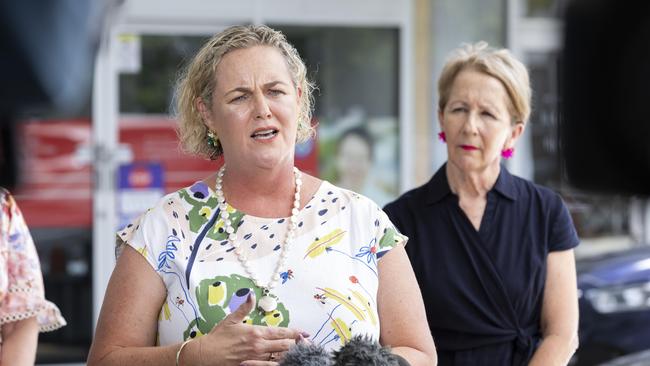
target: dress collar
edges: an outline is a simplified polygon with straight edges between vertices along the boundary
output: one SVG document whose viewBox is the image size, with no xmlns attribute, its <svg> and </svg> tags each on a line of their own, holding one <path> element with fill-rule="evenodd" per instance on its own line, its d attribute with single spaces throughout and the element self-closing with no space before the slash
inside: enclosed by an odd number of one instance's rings
<svg viewBox="0 0 650 366">
<path fill-rule="evenodd" d="M 426 195 L 427 204 L 433 204 L 438 202 L 448 195 L 452 193 L 448 181 L 446 173 L 446 167 L 447 163 L 444 163 L 438 170 L 427 184 Z M 490 191 L 495 191 L 506 198 L 515 201 L 517 197 L 516 190 L 513 177 L 505 167 L 504 165 L 501 165 L 500 173 L 494 186 Z"/>
</svg>

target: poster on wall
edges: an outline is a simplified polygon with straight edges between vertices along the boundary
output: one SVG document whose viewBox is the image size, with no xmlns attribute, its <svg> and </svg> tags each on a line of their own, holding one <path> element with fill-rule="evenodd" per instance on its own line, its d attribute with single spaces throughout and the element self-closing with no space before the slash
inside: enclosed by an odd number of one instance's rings
<svg viewBox="0 0 650 366">
<path fill-rule="evenodd" d="M 156 204 L 164 195 L 163 170 L 162 165 L 158 163 L 146 162 L 138 162 L 134 163 L 124 164 L 119 167 L 117 201 L 118 226 L 116 230 L 123 228 L 140 215 Z"/>
<path fill-rule="evenodd" d="M 360 111 L 356 118 L 343 118 L 322 123 L 319 128 L 321 159 L 321 177 L 343 188 L 348 189 L 368 197 L 381 206 L 385 205 L 397 196 L 397 178 L 396 154 L 398 139 L 396 118 L 375 118 L 367 120 Z"/>
</svg>

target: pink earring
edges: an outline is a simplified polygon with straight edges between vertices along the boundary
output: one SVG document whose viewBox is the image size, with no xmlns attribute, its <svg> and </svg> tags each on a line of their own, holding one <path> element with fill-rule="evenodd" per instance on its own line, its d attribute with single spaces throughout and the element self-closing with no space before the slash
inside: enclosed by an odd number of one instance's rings
<svg viewBox="0 0 650 366">
<path fill-rule="evenodd" d="M 505 159 L 509 159 L 513 157 L 514 153 L 514 148 L 508 148 L 501 151 L 501 156 Z"/>
<path fill-rule="evenodd" d="M 443 143 L 446 142 L 446 137 L 445 132 L 439 132 L 438 135 L 439 140 L 443 142 Z"/>
</svg>

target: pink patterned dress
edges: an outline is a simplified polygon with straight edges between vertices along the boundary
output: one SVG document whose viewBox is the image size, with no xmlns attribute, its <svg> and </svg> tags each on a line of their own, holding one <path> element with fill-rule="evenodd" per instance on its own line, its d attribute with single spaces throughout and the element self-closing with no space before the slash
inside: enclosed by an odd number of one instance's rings
<svg viewBox="0 0 650 366">
<path fill-rule="evenodd" d="M 45 300 L 43 282 L 38 256 L 31 236 L 21 213 L 10 193 L 0 187 L 0 329 L 5 324 L 37 316 L 40 332 L 56 330 L 66 324 L 57 307 L 49 301 Z M 0 346 L 2 341 L 0 331 Z"/>
</svg>

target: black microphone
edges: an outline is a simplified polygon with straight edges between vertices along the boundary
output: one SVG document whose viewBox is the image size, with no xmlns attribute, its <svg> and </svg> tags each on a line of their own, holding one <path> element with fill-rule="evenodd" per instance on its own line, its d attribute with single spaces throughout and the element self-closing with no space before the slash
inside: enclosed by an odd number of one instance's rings
<svg viewBox="0 0 650 366">
<path fill-rule="evenodd" d="M 367 336 L 356 335 L 345 345 L 331 354 L 326 351 L 323 347 L 305 342 L 298 344 L 288 351 L 280 363 L 280 366 L 385 366 L 410 366 L 408 362 L 403 358 L 392 353 L 389 347 L 382 347 L 378 342 Z"/>
</svg>

